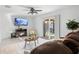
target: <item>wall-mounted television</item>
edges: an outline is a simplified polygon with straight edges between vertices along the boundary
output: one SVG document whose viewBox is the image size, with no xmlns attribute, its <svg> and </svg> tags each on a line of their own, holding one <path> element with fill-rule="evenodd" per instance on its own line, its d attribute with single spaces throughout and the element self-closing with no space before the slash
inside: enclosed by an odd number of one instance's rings
<svg viewBox="0 0 79 59">
<path fill-rule="evenodd" d="M 28 19 L 22 18 L 15 18 L 15 25 L 18 26 L 28 26 Z"/>
</svg>

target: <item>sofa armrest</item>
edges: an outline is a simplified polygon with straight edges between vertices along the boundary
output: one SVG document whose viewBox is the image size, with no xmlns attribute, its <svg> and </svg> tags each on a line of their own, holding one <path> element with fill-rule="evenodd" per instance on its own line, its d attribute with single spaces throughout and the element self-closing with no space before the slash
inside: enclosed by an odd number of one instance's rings
<svg viewBox="0 0 79 59">
<path fill-rule="evenodd" d="M 43 44 L 37 47 L 31 51 L 31 54 L 71 54 L 72 52 L 68 47 L 63 44 L 61 40 L 53 40 L 55 41 L 50 41 Z"/>
</svg>

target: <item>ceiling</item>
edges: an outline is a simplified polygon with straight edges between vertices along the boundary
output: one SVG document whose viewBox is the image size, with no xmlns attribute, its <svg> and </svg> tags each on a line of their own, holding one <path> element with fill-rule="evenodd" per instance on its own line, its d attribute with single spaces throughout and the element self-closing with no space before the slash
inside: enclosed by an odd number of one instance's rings
<svg viewBox="0 0 79 59">
<path fill-rule="evenodd" d="M 0 11 L 4 13 L 13 14 L 21 15 L 19 14 L 27 15 L 28 13 L 27 9 L 28 10 L 30 9 L 27 7 L 33 7 L 37 10 L 44 10 L 40 12 L 38 12 L 38 16 L 39 15 L 51 12 L 55 11 L 62 8 L 67 7 L 66 5 L 1 5 L 0 7 Z"/>
</svg>

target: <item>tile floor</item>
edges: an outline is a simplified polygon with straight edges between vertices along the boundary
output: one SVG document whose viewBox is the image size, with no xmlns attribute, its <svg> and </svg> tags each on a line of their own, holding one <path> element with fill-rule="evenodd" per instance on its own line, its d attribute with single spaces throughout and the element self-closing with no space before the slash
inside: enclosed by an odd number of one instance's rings
<svg viewBox="0 0 79 59">
<path fill-rule="evenodd" d="M 0 44 L 0 54 L 29 54 L 31 50 L 35 48 L 34 42 L 31 42 L 31 44 L 29 44 L 29 41 L 26 48 L 24 48 L 24 43 L 25 45 L 24 38 L 14 38 L 12 39 L 6 39 L 1 41 Z M 46 40 L 48 39 L 38 38 L 38 41 L 37 46 L 38 46 L 48 41 L 53 41 L 55 39 Z"/>
</svg>

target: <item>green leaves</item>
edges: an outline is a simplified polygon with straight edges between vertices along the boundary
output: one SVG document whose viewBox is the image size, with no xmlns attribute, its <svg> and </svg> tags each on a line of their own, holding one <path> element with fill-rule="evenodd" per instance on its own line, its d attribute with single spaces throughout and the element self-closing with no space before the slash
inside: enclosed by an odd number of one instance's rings
<svg viewBox="0 0 79 59">
<path fill-rule="evenodd" d="M 76 22 L 74 18 L 73 20 L 69 20 L 68 24 L 67 22 L 66 24 L 68 29 L 73 30 L 77 29 L 79 26 L 79 22 Z"/>
</svg>

